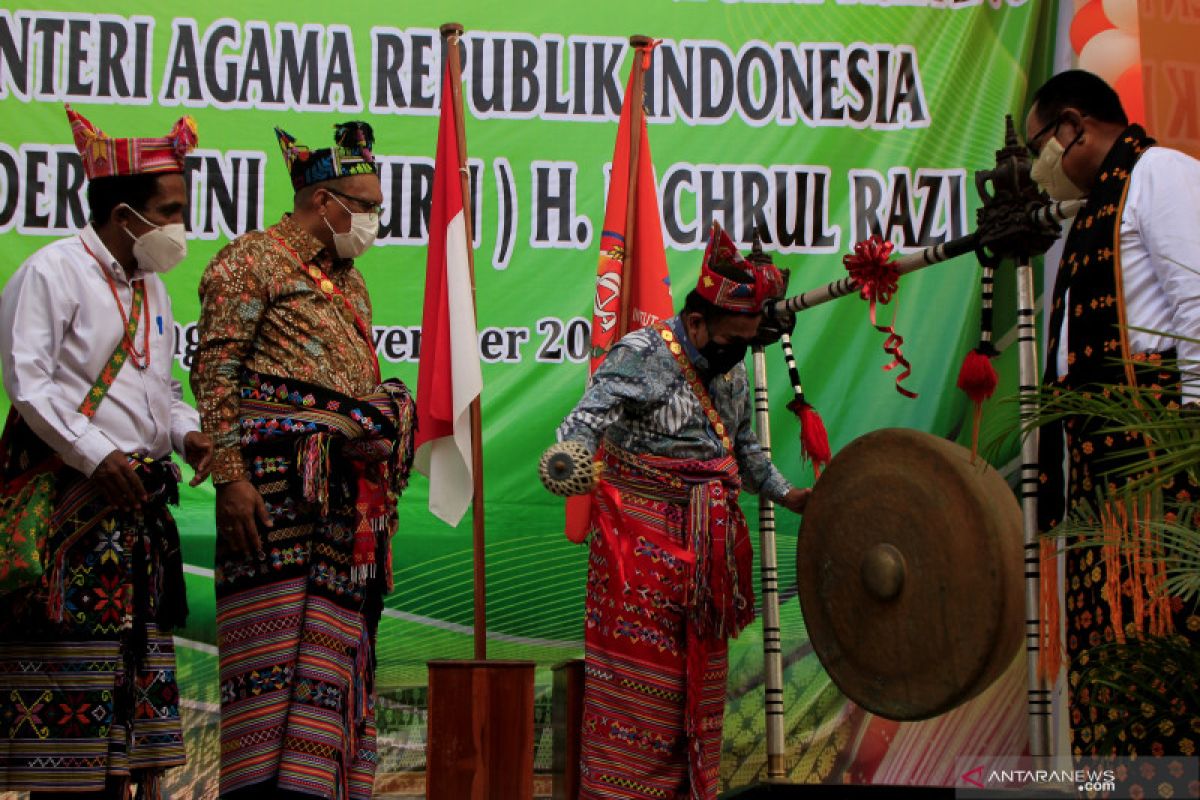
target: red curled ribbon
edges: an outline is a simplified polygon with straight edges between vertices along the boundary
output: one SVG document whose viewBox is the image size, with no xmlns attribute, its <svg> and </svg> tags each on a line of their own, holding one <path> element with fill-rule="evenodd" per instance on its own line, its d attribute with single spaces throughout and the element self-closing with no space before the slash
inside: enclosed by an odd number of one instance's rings
<svg viewBox="0 0 1200 800">
<path fill-rule="evenodd" d="M 916 398 L 917 394 L 900 385 L 912 372 L 911 365 L 903 356 L 901 346 L 904 340 L 894 329 L 895 313 L 892 325 L 879 325 L 876 316 L 876 305 L 889 303 L 898 290 L 899 269 L 889 260 L 895 245 L 890 241 L 884 241 L 879 235 L 873 235 L 869 239 L 855 244 L 853 253 L 843 257 L 843 263 L 857 287 L 862 298 L 869 301 L 870 323 L 879 331 L 888 335 L 883 344 L 884 351 L 894 359 L 882 369 L 888 372 L 900 366 L 904 370 L 895 377 L 895 384 L 898 392 L 909 398 Z"/>
</svg>

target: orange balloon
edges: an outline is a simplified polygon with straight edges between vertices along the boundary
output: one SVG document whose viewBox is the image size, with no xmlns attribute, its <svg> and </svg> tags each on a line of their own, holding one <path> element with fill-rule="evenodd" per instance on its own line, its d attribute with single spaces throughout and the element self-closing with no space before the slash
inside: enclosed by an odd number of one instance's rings
<svg viewBox="0 0 1200 800">
<path fill-rule="evenodd" d="M 1069 36 L 1073 50 L 1078 55 L 1090 39 L 1098 33 L 1117 27 L 1109 19 L 1104 12 L 1102 0 L 1090 0 L 1085 5 L 1079 8 L 1072 20 L 1069 31 Z"/>
<path fill-rule="evenodd" d="M 1114 84 L 1114 88 L 1120 97 L 1122 104 L 1131 123 L 1145 124 L 1145 106 L 1142 68 L 1140 64 L 1136 64 L 1123 72 Z"/>
</svg>

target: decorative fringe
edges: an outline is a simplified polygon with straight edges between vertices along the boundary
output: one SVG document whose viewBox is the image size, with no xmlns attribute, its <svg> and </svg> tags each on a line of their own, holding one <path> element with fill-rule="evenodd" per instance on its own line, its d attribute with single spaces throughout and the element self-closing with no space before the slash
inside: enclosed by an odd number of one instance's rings
<svg viewBox="0 0 1200 800">
<path fill-rule="evenodd" d="M 388 492 L 385 480 L 378 480 L 371 465 L 352 461 L 356 475 L 357 491 L 355 505 L 356 519 L 351 578 L 354 583 L 363 585 L 376 576 L 381 546 L 390 549 L 389 535 L 392 529 Z"/>
<path fill-rule="evenodd" d="M 695 560 L 692 569 L 690 605 L 697 629 L 703 636 L 721 625 L 719 619 L 720 612 L 714 598 L 714 588 L 710 583 L 711 572 L 706 566 L 711 558 L 712 538 L 710 526 L 704 523 L 707 512 L 707 497 L 697 498 L 694 490 L 690 504 L 692 538 L 692 550 Z"/>
<path fill-rule="evenodd" d="M 369 123 L 361 121 L 349 121 L 335 125 L 334 141 L 340 147 L 346 149 L 359 149 L 369 155 L 375 143 L 374 131 Z"/>
<path fill-rule="evenodd" d="M 819 479 L 822 468 L 828 465 L 831 460 L 831 450 L 827 432 L 822 419 L 816 409 L 801 396 L 797 396 L 787 405 L 788 409 L 797 416 L 800 426 L 800 438 L 803 456 L 813 464 L 814 479 Z"/>
<path fill-rule="evenodd" d="M 1130 496 L 1128 503 L 1121 499 L 1109 501 L 1102 512 L 1102 526 L 1105 536 L 1102 552 L 1106 573 L 1103 595 L 1110 608 L 1110 617 L 1116 641 L 1124 645 L 1128 636 L 1166 637 L 1175 631 L 1171 613 L 1170 596 L 1166 590 L 1167 575 L 1163 547 L 1151 525 L 1154 503 L 1149 493 Z M 1121 596 L 1130 597 L 1132 619 L 1125 622 Z"/>
<path fill-rule="evenodd" d="M 140 772 L 136 780 L 137 786 L 137 800 L 163 800 L 163 774 L 161 770 L 149 769 Z M 122 795 L 127 796 L 128 790 Z"/>
<path fill-rule="evenodd" d="M 957 385 L 970 399 L 974 405 L 972 444 L 972 462 L 976 459 L 978 452 L 978 444 L 982 415 L 982 404 L 993 395 L 998 384 L 998 377 L 990 359 L 996 354 L 989 342 L 985 342 L 968 352 L 964 358 L 957 380 Z"/>
<path fill-rule="evenodd" d="M 349 778 L 350 766 L 359 749 L 359 730 L 367 714 L 373 691 L 374 664 L 371 643 L 372 633 L 364 626 L 361 631 L 355 655 L 354 673 L 350 677 L 350 696 L 346 698 L 344 723 L 346 732 L 346 745 L 342 751 L 342 768 L 340 778 L 340 797 L 349 797 Z"/>
<path fill-rule="evenodd" d="M 1043 537 L 1039 543 L 1040 600 L 1040 627 L 1038 668 L 1039 676 L 1052 685 L 1064 663 L 1063 645 L 1060 634 L 1060 619 L 1061 611 L 1059 593 L 1057 551 L 1054 538 Z"/>
<path fill-rule="evenodd" d="M 182 159 L 185 155 L 195 148 L 198 143 L 198 127 L 194 119 L 189 115 L 185 115 L 177 121 L 167 136 L 178 158 Z"/>
<path fill-rule="evenodd" d="M 302 479 L 302 493 L 305 500 L 319 506 L 322 515 L 328 515 L 329 501 L 330 457 L 330 435 L 326 433 L 316 433 L 302 438 L 298 447 L 297 459 Z"/>
<path fill-rule="evenodd" d="M 992 396 L 998 386 L 998 377 L 990 360 L 998 354 L 992 341 L 993 335 L 994 266 L 984 262 L 981 274 L 980 327 L 980 343 L 964 357 L 957 380 L 957 385 L 974 404 L 971 458 L 973 464 L 977 458 L 979 436 L 981 425 L 983 403 Z"/>
</svg>

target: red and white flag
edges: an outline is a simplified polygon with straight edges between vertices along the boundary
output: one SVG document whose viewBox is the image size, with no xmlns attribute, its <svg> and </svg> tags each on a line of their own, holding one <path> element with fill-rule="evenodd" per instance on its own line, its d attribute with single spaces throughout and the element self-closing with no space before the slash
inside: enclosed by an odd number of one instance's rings
<svg viewBox="0 0 1200 800">
<path fill-rule="evenodd" d="M 429 510 L 449 525 L 457 525 L 472 502 L 474 492 L 470 408 L 482 388 L 468 237 L 461 177 L 457 126 L 450 83 L 449 61 L 444 71 L 440 123 L 432 191 L 417 398 L 416 468 L 429 478 Z"/>
</svg>

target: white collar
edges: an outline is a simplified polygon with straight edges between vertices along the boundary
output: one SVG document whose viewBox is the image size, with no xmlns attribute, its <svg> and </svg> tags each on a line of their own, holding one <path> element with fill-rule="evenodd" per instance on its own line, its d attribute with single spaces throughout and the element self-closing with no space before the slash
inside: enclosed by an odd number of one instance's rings
<svg viewBox="0 0 1200 800">
<path fill-rule="evenodd" d="M 95 256 L 98 261 L 107 269 L 110 276 L 116 279 L 128 283 L 132 280 L 123 267 L 112 255 L 99 236 L 93 225 L 89 222 L 78 234 L 81 241 Z M 148 273 L 139 268 L 134 270 L 132 279 L 144 279 Z"/>
</svg>

